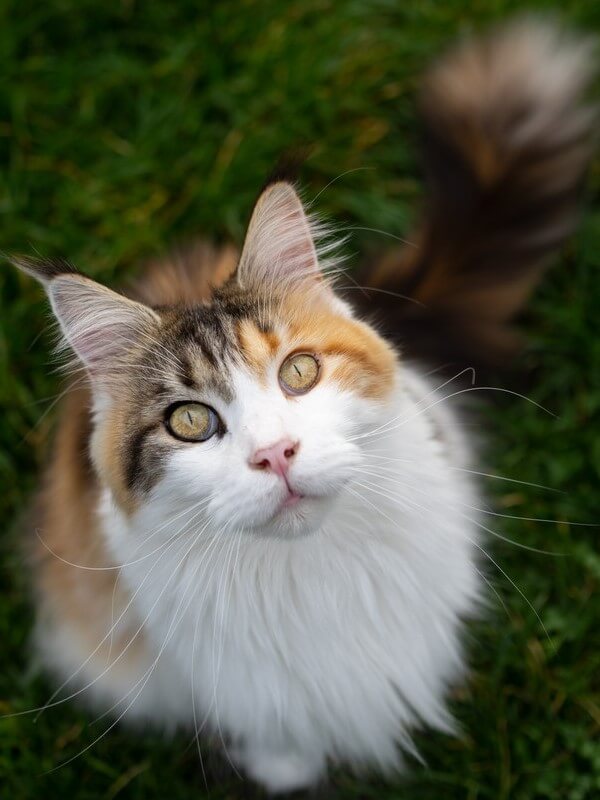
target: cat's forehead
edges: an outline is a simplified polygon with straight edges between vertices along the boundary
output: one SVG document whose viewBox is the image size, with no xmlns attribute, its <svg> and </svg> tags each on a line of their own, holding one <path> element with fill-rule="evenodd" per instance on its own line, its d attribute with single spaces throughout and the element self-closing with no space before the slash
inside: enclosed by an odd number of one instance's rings
<svg viewBox="0 0 600 800">
<path fill-rule="evenodd" d="M 153 352 L 165 371 L 165 375 L 188 388 L 215 392 L 229 403 L 234 398 L 232 366 L 244 366 L 258 374 L 263 371 L 266 361 L 273 357 L 280 345 L 282 325 L 277 313 L 279 304 L 272 299 L 268 301 L 246 294 L 215 294 L 211 302 L 190 307 L 169 309 L 162 312 L 163 322 L 160 341 Z"/>
<path fill-rule="evenodd" d="M 213 395 L 228 404 L 237 399 L 236 378 L 241 370 L 264 387 L 268 384 L 274 365 L 291 352 L 307 350 L 318 354 L 325 364 L 324 377 L 338 388 L 369 398 L 381 399 L 387 396 L 393 384 L 395 357 L 392 349 L 367 325 L 340 311 L 331 299 L 308 291 L 289 291 L 281 296 L 272 292 L 262 295 L 241 291 L 215 293 L 210 301 L 192 306 L 158 309 L 162 322 L 158 336 L 147 356 L 148 377 L 136 382 L 136 398 L 153 395 L 167 402 L 191 396 L 210 402 Z"/>
</svg>

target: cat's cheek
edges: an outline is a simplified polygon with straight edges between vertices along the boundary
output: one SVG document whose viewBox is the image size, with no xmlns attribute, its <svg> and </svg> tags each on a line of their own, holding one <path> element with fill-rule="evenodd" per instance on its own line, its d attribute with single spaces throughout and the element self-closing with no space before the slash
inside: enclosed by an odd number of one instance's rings
<svg viewBox="0 0 600 800">
<path fill-rule="evenodd" d="M 162 493 L 169 496 L 183 501 L 196 502 L 209 497 L 222 490 L 229 465 L 227 455 L 221 447 L 206 443 L 199 443 L 177 447 L 166 462 L 164 477 L 161 484 Z"/>
<path fill-rule="evenodd" d="M 396 410 L 395 394 L 383 399 L 378 399 L 367 397 L 351 389 L 344 389 L 332 380 L 315 393 L 314 404 L 312 398 L 308 398 L 306 418 L 309 423 L 309 430 L 313 428 L 319 428 L 327 434 L 338 436 L 349 439 L 387 420 Z"/>
<path fill-rule="evenodd" d="M 172 455 L 155 498 L 158 503 L 167 503 L 181 511 L 198 507 L 198 521 L 210 518 L 217 529 L 229 530 L 266 524 L 280 508 L 285 496 L 284 488 L 278 485 L 276 480 L 250 470 L 242 457 L 239 445 L 234 441 L 216 441 L 214 445 L 200 444 L 180 449 Z"/>
</svg>

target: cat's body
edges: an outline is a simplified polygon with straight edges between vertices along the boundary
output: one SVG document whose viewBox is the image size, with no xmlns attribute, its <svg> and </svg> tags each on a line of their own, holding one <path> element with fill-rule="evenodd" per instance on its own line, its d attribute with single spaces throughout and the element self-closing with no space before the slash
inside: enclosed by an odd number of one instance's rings
<svg viewBox="0 0 600 800">
<path fill-rule="evenodd" d="M 311 782 L 321 774 L 326 754 L 335 760 L 391 768 L 398 760 L 397 744 L 419 720 L 448 730 L 450 722 L 441 700 L 449 683 L 461 673 L 460 618 L 471 610 L 478 590 L 476 498 L 466 467 L 466 447 L 461 433 L 431 387 L 408 368 L 403 368 L 398 389 L 370 423 L 353 426 L 353 436 L 383 426 L 384 434 L 366 438 L 361 474 L 339 498 L 320 532 L 286 541 L 263 532 L 224 534 L 200 512 L 182 513 L 181 497 L 167 492 L 130 517 L 118 509 L 107 491 L 85 490 L 78 481 L 64 488 L 59 507 L 72 510 L 56 527 L 40 528 L 37 549 L 54 581 L 48 595 L 41 596 L 37 643 L 62 682 L 82 667 L 66 686 L 99 709 L 113 706 L 124 718 L 223 733 L 237 762 L 271 789 Z M 85 409 L 78 396 L 68 413 L 69 427 Z M 84 571 L 56 559 L 47 548 L 67 561 L 100 570 Z M 80 438 L 63 443 L 77 459 Z M 61 585 L 59 610 L 52 607 L 56 586 Z M 397 500 L 408 490 L 407 502 Z"/>
<path fill-rule="evenodd" d="M 473 609 L 478 590 L 476 490 L 467 471 L 469 458 L 463 434 L 432 385 L 405 364 L 393 377 L 394 388 L 384 403 L 355 420 L 348 420 L 347 437 L 358 437 L 359 450 L 346 458 L 351 481 L 340 493 L 319 531 L 282 539 L 268 527 L 247 532 L 233 525 L 227 534 L 169 484 L 147 498 L 143 507 L 124 513 L 100 484 L 83 451 L 81 432 L 89 430 L 90 396 L 81 388 L 69 397 L 44 498 L 58 516 L 39 528 L 35 544 L 40 568 L 37 646 L 65 688 L 103 711 L 108 708 L 124 718 L 224 735 L 231 758 L 271 789 L 310 784 L 322 774 L 326 759 L 389 768 L 398 762 L 398 743 L 419 720 L 448 730 L 451 724 L 442 700 L 449 683 L 461 673 L 460 621 Z M 196 265 L 200 293 L 207 269 L 220 262 L 206 250 Z M 186 261 L 185 270 L 194 274 L 194 259 Z M 170 292 L 178 279 L 173 270 Z"/>
<path fill-rule="evenodd" d="M 399 746 L 410 749 L 410 730 L 420 723 L 451 730 L 443 697 L 462 671 L 461 622 L 476 611 L 480 595 L 479 542 L 481 501 L 471 468 L 471 444 L 445 398 L 452 391 L 410 364 L 338 297 L 321 274 L 313 229 L 291 185 L 276 181 L 260 195 L 240 260 L 232 250 L 198 249 L 182 261 L 156 265 L 129 300 L 60 265 L 20 261 L 44 283 L 67 342 L 86 368 L 86 379 L 65 400 L 54 453 L 36 516 L 35 568 L 38 614 L 35 638 L 40 655 L 68 692 L 117 717 L 220 735 L 233 762 L 272 791 L 310 785 L 323 776 L 328 762 L 390 769 L 399 763 Z M 543 180 L 540 162 L 555 170 L 555 179 L 530 190 L 535 233 L 563 218 L 566 234 L 583 168 L 590 119 L 576 110 L 585 75 L 580 58 L 555 92 L 553 114 L 505 117 L 524 134 L 513 139 L 522 147 L 528 133 L 539 147 L 537 180 Z M 513 313 L 557 235 L 554 229 L 543 247 L 540 236 L 524 239 L 535 258 L 512 278 L 499 278 L 499 312 L 490 298 L 489 274 L 476 296 L 477 308 L 465 331 L 474 331 L 477 317 L 489 339 Z M 493 205 L 500 191 L 490 175 L 500 176 L 477 150 L 472 169 L 487 167 L 484 184 Z M 440 286 L 448 287 L 448 261 L 432 259 Z M 532 71 L 543 72 L 549 52 L 538 44 Z M 561 139 L 552 123 L 567 110 L 573 114 Z M 433 289 L 418 267 L 417 283 L 435 306 Z M 389 286 L 390 261 L 379 269 L 379 286 Z"/>
</svg>

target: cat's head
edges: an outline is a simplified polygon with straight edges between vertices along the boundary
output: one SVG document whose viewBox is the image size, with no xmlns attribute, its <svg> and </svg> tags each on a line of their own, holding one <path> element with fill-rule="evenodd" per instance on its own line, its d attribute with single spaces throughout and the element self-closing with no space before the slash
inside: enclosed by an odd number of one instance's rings
<svg viewBox="0 0 600 800">
<path fill-rule="evenodd" d="M 238 267 L 232 277 L 204 303 L 151 307 L 118 294 L 75 272 L 28 262 L 24 267 L 43 281 L 66 342 L 89 375 L 94 403 L 94 428 L 91 451 L 94 464 L 118 505 L 128 514 L 161 506 L 193 512 L 223 528 L 286 536 L 317 530 L 360 464 L 360 434 L 380 420 L 393 390 L 396 372 L 395 353 L 371 327 L 356 318 L 347 304 L 337 297 L 319 265 L 314 230 L 292 185 L 280 182 L 266 188 L 255 207 Z"/>
</svg>

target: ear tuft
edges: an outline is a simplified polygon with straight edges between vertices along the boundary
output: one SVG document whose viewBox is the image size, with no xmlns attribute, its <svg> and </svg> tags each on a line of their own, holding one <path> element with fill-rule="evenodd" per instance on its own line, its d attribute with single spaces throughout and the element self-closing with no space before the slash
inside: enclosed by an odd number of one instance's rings
<svg viewBox="0 0 600 800">
<path fill-rule="evenodd" d="M 45 259 L 31 256 L 21 255 L 8 255 L 7 260 L 19 269 L 44 284 L 56 277 L 67 274 L 78 274 L 76 268 L 65 259 L 60 258 L 50 259 Z"/>
<path fill-rule="evenodd" d="M 259 197 L 271 186 L 277 183 L 285 183 L 289 184 L 293 187 L 298 181 L 301 169 L 309 154 L 308 148 L 297 148 L 287 152 L 281 156 L 264 182 L 258 194 Z"/>
</svg>

